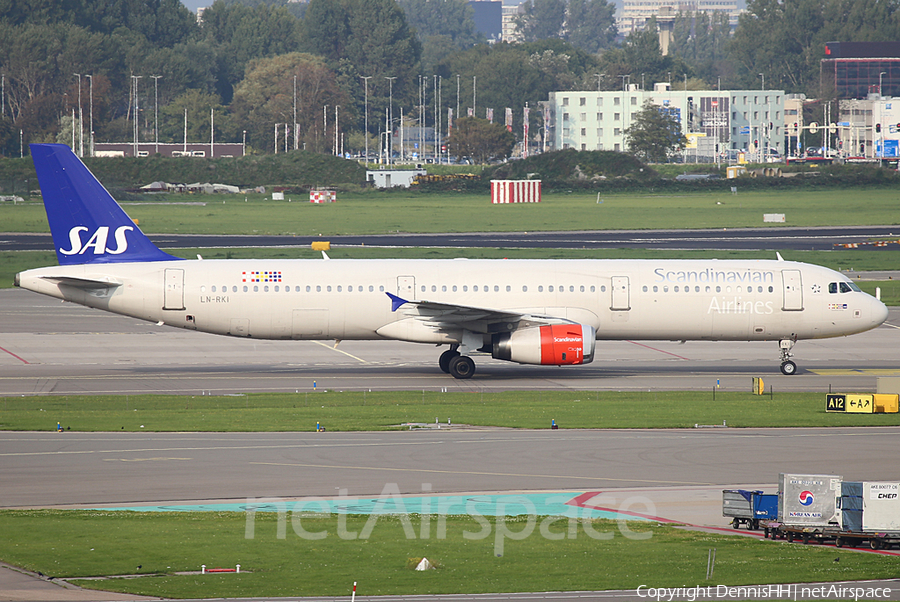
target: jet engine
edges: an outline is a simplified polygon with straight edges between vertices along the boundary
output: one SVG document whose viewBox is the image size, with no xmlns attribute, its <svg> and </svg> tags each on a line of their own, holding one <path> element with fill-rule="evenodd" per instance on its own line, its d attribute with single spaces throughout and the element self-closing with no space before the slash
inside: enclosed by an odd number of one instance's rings
<svg viewBox="0 0 900 602">
<path fill-rule="evenodd" d="M 492 358 L 511 361 L 523 364 L 554 365 L 573 365 L 589 363 L 593 360 L 596 336 L 595 330 L 592 326 L 581 324 L 554 324 L 517 330 L 509 333 L 492 334 Z"/>
</svg>

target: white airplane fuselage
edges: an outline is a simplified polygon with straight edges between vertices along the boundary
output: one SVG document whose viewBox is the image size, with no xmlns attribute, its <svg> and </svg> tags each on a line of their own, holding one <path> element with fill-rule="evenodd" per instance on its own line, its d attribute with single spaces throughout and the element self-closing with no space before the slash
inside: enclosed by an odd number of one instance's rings
<svg viewBox="0 0 900 602">
<path fill-rule="evenodd" d="M 790 350 L 797 340 L 849 335 L 875 328 L 887 318 L 887 309 L 880 301 L 862 292 L 849 278 L 825 267 L 781 261 L 651 260 L 307 260 L 179 260 L 156 248 L 67 145 L 31 144 L 31 149 L 60 266 L 29 270 L 16 275 L 17 286 L 92 307 L 173 326 L 217 334 L 264 339 L 384 339 L 450 345 L 437 361 L 440 369 L 459 379 L 471 378 L 476 368 L 470 354 L 484 352 L 499 360 L 542 365 L 577 365 L 593 361 L 596 340 L 778 340 L 784 374 L 796 373 Z"/>
<path fill-rule="evenodd" d="M 393 312 L 386 291 L 406 299 L 512 311 L 593 326 L 598 340 L 632 339 L 655 340 L 768 340 L 828 338 L 862 332 L 881 324 L 887 316 L 885 305 L 857 289 L 847 277 L 824 267 L 788 261 L 646 260 L 197 260 L 75 265 L 22 271 L 17 280 L 22 288 L 123 315 L 210 333 L 266 339 L 395 339 L 426 343 L 463 343 L 465 325 L 455 329 L 444 321 L 438 329 L 406 309 Z M 109 282 L 115 286 L 93 288 L 69 284 L 60 277 Z"/>
</svg>

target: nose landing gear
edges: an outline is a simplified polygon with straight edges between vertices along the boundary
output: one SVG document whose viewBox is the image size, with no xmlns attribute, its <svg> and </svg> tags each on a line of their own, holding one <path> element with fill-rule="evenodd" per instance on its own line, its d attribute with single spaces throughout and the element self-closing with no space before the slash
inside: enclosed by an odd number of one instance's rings
<svg viewBox="0 0 900 602">
<path fill-rule="evenodd" d="M 796 341 L 796 335 L 793 338 L 780 340 L 780 349 L 782 362 L 780 368 L 782 373 L 789 376 L 795 374 L 797 370 L 797 364 L 789 359 L 793 355 L 791 351 Z"/>
</svg>

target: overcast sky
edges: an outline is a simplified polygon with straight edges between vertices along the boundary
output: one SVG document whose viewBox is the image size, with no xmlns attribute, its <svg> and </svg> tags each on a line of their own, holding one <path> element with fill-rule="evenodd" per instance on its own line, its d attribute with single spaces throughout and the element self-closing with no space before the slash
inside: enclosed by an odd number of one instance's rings
<svg viewBox="0 0 900 602">
<path fill-rule="evenodd" d="M 206 6 L 212 3 L 210 0 L 182 0 L 183 4 L 192 11 L 196 13 L 197 8 L 201 7 Z"/>
</svg>

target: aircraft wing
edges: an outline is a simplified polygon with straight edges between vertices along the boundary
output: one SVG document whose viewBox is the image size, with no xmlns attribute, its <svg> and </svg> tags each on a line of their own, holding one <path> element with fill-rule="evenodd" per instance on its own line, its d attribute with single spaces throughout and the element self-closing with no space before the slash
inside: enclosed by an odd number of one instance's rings
<svg viewBox="0 0 900 602">
<path fill-rule="evenodd" d="M 97 279 L 68 276 L 45 275 L 47 276 L 41 276 L 42 279 L 61 284 L 87 290 L 112 289 L 121 286 L 122 283 L 109 278 Z"/>
<path fill-rule="evenodd" d="M 393 312 L 403 308 L 406 314 L 438 328 L 461 328 L 478 333 L 506 332 L 526 327 L 554 324 L 573 324 L 573 321 L 556 317 L 513 311 L 420 300 L 406 300 L 390 293 L 386 293 L 391 300 Z"/>
</svg>

